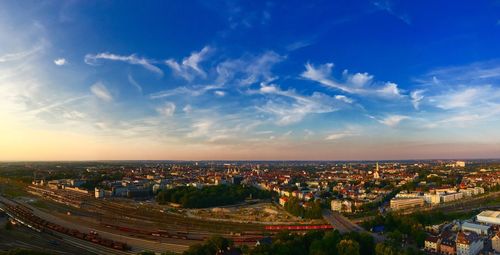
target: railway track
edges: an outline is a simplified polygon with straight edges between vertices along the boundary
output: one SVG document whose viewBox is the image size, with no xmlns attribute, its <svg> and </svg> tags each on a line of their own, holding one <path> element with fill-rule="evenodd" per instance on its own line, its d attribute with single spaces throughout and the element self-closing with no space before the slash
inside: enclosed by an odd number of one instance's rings
<svg viewBox="0 0 500 255">
<path fill-rule="evenodd" d="M 238 231 L 238 232 L 253 231 L 262 231 L 263 225 L 236 223 L 227 223 L 213 222 L 205 220 L 199 220 L 186 217 L 181 215 L 177 215 L 170 213 L 164 213 L 154 210 L 147 210 L 138 212 L 140 208 L 121 204 L 117 204 L 114 202 L 107 201 L 103 202 L 99 201 L 91 205 L 91 206 L 95 207 L 91 209 L 98 211 L 103 219 L 107 218 L 119 220 L 133 220 L 153 224 L 160 227 L 182 231 L 195 231 L 201 233 L 205 232 L 213 234 L 216 233 L 221 234 Z M 155 218 L 154 222 L 150 220 Z"/>
<path fill-rule="evenodd" d="M 67 228 L 52 222 L 43 219 L 34 214 L 32 209 L 14 201 L 4 202 L 6 201 L 1 201 L 2 206 L 2 210 L 6 212 L 9 216 L 22 224 L 38 232 L 44 232 L 58 236 L 63 236 L 67 238 L 74 239 L 85 242 L 85 246 L 91 243 L 102 246 L 101 249 L 108 251 L 115 250 L 114 254 L 121 254 L 130 248 L 126 244 L 121 242 L 116 242 L 109 239 L 103 238 L 96 233 L 84 233 L 75 229 Z"/>
</svg>

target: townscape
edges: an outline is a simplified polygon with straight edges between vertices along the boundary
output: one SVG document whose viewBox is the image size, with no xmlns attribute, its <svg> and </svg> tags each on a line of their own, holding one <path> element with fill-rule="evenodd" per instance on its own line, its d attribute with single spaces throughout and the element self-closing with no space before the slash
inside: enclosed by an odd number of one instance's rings
<svg viewBox="0 0 500 255">
<path fill-rule="evenodd" d="M 73 245 L 76 249 L 89 246 L 87 252 L 115 253 L 164 252 L 190 252 L 198 245 L 216 236 L 228 241 L 227 247 L 233 254 L 252 251 L 259 255 L 258 245 L 267 242 L 271 244 L 284 233 L 297 234 L 313 232 L 335 232 L 341 235 L 356 233 L 373 242 L 372 249 L 386 249 L 395 252 L 441 254 L 475 254 L 500 252 L 499 230 L 500 164 L 496 161 L 440 161 L 357 162 L 298 161 L 294 162 L 227 162 L 217 161 L 183 162 L 152 161 L 142 162 L 118 162 L 2 163 L 1 168 L 3 222 L 11 228 L 28 228 L 47 236 L 35 243 L 26 242 L 27 247 L 56 252 L 61 245 Z M 1 242 L 0 247 L 8 247 L 9 243 Z M 50 239 L 57 238 L 55 245 Z"/>
</svg>

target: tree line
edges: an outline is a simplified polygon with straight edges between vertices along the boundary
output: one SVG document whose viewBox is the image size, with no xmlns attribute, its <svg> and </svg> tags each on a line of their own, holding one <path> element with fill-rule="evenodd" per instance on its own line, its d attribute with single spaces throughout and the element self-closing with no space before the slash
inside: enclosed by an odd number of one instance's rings
<svg viewBox="0 0 500 255">
<path fill-rule="evenodd" d="M 235 204 L 243 201 L 248 198 L 259 199 L 266 199 L 271 198 L 271 192 L 259 189 L 251 186 L 235 185 L 219 185 L 215 186 L 207 186 L 200 189 L 192 187 L 184 186 L 162 190 L 157 194 L 156 199 L 161 205 L 169 202 L 181 204 L 182 207 L 187 208 L 202 208 Z"/>
</svg>

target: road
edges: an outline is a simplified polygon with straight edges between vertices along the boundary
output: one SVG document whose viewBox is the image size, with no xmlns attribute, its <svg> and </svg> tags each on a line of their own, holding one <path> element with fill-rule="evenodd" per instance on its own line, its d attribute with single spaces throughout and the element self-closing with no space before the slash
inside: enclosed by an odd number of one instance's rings
<svg viewBox="0 0 500 255">
<path fill-rule="evenodd" d="M 375 234 L 367 231 L 358 225 L 352 222 L 341 214 L 337 212 L 331 212 L 333 211 L 327 209 L 323 209 L 322 214 L 323 212 L 323 218 L 331 225 L 341 233 L 356 232 L 360 232 L 358 233 L 364 232 L 369 234 L 373 236 L 374 240 L 377 242 L 381 242 L 385 241 L 385 237 L 381 235 Z"/>
<path fill-rule="evenodd" d="M 359 232 L 364 231 L 361 227 L 353 223 L 339 213 L 337 212 L 332 212 L 331 210 L 325 209 L 323 211 L 323 218 L 331 225 L 341 233 L 354 232 L 352 231 Z"/>
</svg>

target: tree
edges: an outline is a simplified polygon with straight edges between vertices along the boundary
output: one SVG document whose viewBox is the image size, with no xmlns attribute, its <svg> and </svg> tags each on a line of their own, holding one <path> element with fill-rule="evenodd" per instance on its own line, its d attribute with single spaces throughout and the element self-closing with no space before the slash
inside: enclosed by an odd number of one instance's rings
<svg viewBox="0 0 500 255">
<path fill-rule="evenodd" d="M 143 251 L 139 253 L 137 254 L 139 255 L 155 255 L 155 252 L 151 251 Z"/>
<path fill-rule="evenodd" d="M 389 245 L 387 244 L 382 243 L 378 243 L 375 248 L 375 254 L 378 255 L 397 255 L 397 250 Z"/>
<path fill-rule="evenodd" d="M 212 237 L 206 241 L 206 245 L 208 245 L 211 249 L 216 251 L 221 250 L 225 250 L 229 247 L 233 245 L 233 241 L 229 239 L 227 239 L 221 236 L 214 236 Z"/>
<path fill-rule="evenodd" d="M 11 250 L 4 252 L 0 252 L 0 255 L 52 255 L 49 253 L 47 253 L 39 251 L 23 249 L 13 249 L 15 250 Z"/>
<path fill-rule="evenodd" d="M 341 240 L 337 246 L 337 250 L 339 255 L 359 255 L 360 253 L 360 248 L 359 243 L 353 240 Z"/>
<path fill-rule="evenodd" d="M 5 222 L 5 228 L 6 230 L 10 230 L 13 229 L 13 226 L 10 220 L 7 220 L 6 224 Z"/>
<path fill-rule="evenodd" d="M 190 246 L 188 250 L 183 253 L 185 255 L 203 255 L 214 254 L 218 252 L 220 250 L 226 250 L 233 245 L 233 241 L 220 236 L 213 236 L 206 241 L 202 244 L 197 244 Z"/>
</svg>

